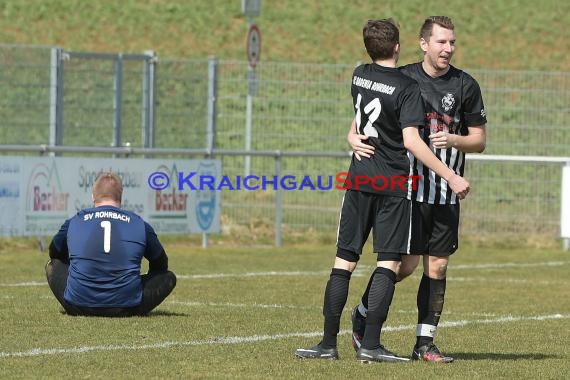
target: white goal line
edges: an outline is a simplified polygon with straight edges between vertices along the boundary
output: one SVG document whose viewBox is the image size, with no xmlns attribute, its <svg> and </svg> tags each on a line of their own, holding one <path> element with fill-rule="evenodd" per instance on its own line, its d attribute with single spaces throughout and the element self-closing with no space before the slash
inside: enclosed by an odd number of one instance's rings
<svg viewBox="0 0 570 380">
<path fill-rule="evenodd" d="M 167 341 L 150 344 L 136 345 L 108 345 L 88 346 L 65 348 L 36 348 L 26 351 L 0 352 L 0 358 L 21 357 L 28 357 L 43 356 L 61 354 L 80 354 L 93 352 L 116 351 L 135 351 L 153 349 L 165 349 L 174 347 L 197 346 L 219 344 L 224 345 L 243 344 L 274 340 L 279 340 L 302 337 L 307 338 L 318 337 L 322 335 L 322 332 L 298 332 L 294 333 L 289 333 L 270 335 L 261 335 L 225 337 L 221 337 L 207 340 L 191 341 Z M 491 319 L 463 320 L 443 322 L 438 326 L 442 328 L 461 327 L 473 324 L 495 324 L 528 321 L 539 321 L 561 319 L 570 319 L 570 314 L 549 314 L 551 315 L 527 316 L 516 316 L 508 315 Z M 386 326 L 382 332 L 394 332 L 414 329 L 416 325 L 401 325 L 399 326 Z M 342 330 L 338 335 L 347 335 L 352 332 L 348 330 Z"/>
</svg>

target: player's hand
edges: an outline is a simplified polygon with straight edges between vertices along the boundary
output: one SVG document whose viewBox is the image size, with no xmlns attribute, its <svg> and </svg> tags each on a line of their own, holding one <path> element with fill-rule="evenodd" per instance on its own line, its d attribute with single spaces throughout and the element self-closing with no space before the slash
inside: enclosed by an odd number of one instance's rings
<svg viewBox="0 0 570 380">
<path fill-rule="evenodd" d="M 451 147 L 454 146 L 455 138 L 456 136 L 447 132 L 443 131 L 441 131 L 429 135 L 432 144 L 435 148 L 442 149 L 446 149 Z"/>
<path fill-rule="evenodd" d="M 469 182 L 462 177 L 456 174 L 454 174 L 448 181 L 448 183 L 451 189 L 458 195 L 459 199 L 463 199 L 466 197 L 470 190 L 470 186 Z"/>
<path fill-rule="evenodd" d="M 368 136 L 350 132 L 347 136 L 347 140 L 351 147 L 354 155 L 360 161 L 364 157 L 370 158 L 373 153 L 374 155 L 374 147 L 367 144 L 363 143 L 363 141 L 368 139 Z"/>
</svg>

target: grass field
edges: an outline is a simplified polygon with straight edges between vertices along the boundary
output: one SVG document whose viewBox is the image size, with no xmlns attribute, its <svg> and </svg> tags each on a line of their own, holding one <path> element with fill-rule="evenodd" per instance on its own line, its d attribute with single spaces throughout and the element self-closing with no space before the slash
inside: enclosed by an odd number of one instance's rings
<svg viewBox="0 0 570 380">
<path fill-rule="evenodd" d="M 557 250 L 497 249 L 465 244 L 453 259 L 450 267 L 445 310 L 436 342 L 457 361 L 449 366 L 424 363 L 359 365 L 355 360 L 349 337 L 349 309 L 357 303 L 374 263 L 371 253 L 364 256 L 352 280 L 349 300 L 344 313 L 339 340 L 340 361 L 304 361 L 293 358 L 294 349 L 315 344 L 319 340 L 322 323 L 321 313 L 323 292 L 334 256 L 334 244 L 289 246 L 286 250 L 264 247 L 235 248 L 225 243 L 205 250 L 194 241 L 169 238 L 165 242 L 172 268 L 178 275 L 178 284 L 172 295 L 149 316 L 124 319 L 70 317 L 62 314 L 45 281 L 43 270 L 47 254 L 36 249 L 32 241 L 3 239 L 0 243 L 0 266 L 3 270 L 0 301 L 0 366 L 3 378 L 245 378 L 340 379 L 344 378 L 407 379 L 415 377 L 441 379 L 485 379 L 494 378 L 543 379 L 567 379 L 570 375 L 570 354 L 567 349 L 570 338 L 570 254 Z M 420 273 L 398 285 L 382 341 L 397 353 L 406 354 L 411 351 L 415 328 L 415 292 Z"/>
<path fill-rule="evenodd" d="M 477 68 L 568 71 L 570 67 L 566 54 L 570 47 L 565 27 L 570 23 L 570 2 L 543 0 L 538 8 L 535 1 L 525 0 L 498 2 L 491 0 L 448 0 L 444 7 L 437 0 L 386 0 L 371 6 L 369 2 L 358 0 L 347 3 L 336 0 L 297 0 L 269 1 L 262 1 L 260 16 L 255 19 L 262 32 L 261 61 L 336 63 L 351 63 L 358 59 L 366 60 L 359 31 L 365 21 L 371 18 L 393 17 L 400 23 L 403 45 L 402 62 L 414 61 L 420 57 L 415 45 L 418 28 L 426 16 L 444 13 L 453 18 L 458 29 L 459 47 L 455 61 L 460 67 Z M 155 48 L 163 57 L 200 58 L 214 55 L 222 59 L 246 59 L 246 38 L 248 23 L 241 11 L 241 0 L 177 0 L 127 1 L 102 0 L 95 2 L 76 0 L 2 0 L 0 4 L 0 12 L 3 27 L 0 31 L 0 42 L 60 46 L 76 51 L 116 52 L 120 51 L 139 52 Z"/>
</svg>

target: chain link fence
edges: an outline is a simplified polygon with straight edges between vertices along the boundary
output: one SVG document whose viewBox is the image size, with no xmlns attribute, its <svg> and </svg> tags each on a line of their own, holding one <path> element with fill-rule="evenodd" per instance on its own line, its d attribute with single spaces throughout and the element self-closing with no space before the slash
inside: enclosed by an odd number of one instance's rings
<svg viewBox="0 0 570 380">
<path fill-rule="evenodd" d="M 326 178 L 348 168 L 350 161 L 346 136 L 353 114 L 350 93 L 350 78 L 355 65 L 260 62 L 255 69 L 256 94 L 251 100 L 251 130 L 247 129 L 248 62 L 238 61 L 219 61 L 214 58 L 199 60 L 178 60 L 148 55 L 98 55 L 85 56 L 62 53 L 63 84 L 58 84 L 54 67 L 53 48 L 6 45 L 0 45 L 0 89 L 4 95 L 0 100 L 0 145 L 58 143 L 79 146 L 101 146 L 124 145 L 159 148 L 245 150 L 247 133 L 251 133 L 251 150 L 290 152 L 278 162 L 283 175 L 319 177 Z M 482 89 L 488 117 L 488 142 L 485 154 L 570 157 L 570 73 L 513 71 L 467 70 L 479 83 Z M 538 235 L 558 238 L 560 231 L 561 163 L 470 160 L 465 173 L 472 184 L 473 192 L 463 204 L 462 233 L 468 235 Z M 283 193 L 282 210 L 275 211 L 275 191 L 224 191 L 222 213 L 222 227 L 226 233 L 272 233 L 276 212 L 282 212 L 284 234 L 304 233 L 311 230 L 335 234 L 342 192 L 335 190 L 317 190 L 287 191 Z M 258 176 L 273 176 L 276 172 L 276 158 L 269 156 L 252 156 L 250 172 Z M 221 155 L 224 174 L 233 177 L 245 174 L 245 156 Z M 294 152 L 320 152 L 324 155 L 294 157 Z M 62 101 L 58 113 L 55 101 L 59 90 Z M 347 153 L 327 158 L 326 152 Z M 117 82 L 118 69 L 122 75 Z"/>
</svg>

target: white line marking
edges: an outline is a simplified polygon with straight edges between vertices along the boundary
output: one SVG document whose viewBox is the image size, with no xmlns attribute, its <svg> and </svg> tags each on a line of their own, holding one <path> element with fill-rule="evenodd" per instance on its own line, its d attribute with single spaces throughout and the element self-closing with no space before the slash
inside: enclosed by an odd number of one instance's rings
<svg viewBox="0 0 570 380">
<path fill-rule="evenodd" d="M 477 282 L 494 283 L 517 284 L 545 285 L 549 286 L 553 285 L 566 285 L 570 282 L 568 280 L 564 281 L 548 281 L 544 280 L 538 281 L 530 279 L 499 278 L 473 277 L 455 277 L 451 276 L 446 279 L 451 282 Z"/>
<path fill-rule="evenodd" d="M 242 308 L 247 308 L 286 309 L 304 309 L 309 310 L 322 308 L 322 306 L 304 306 L 290 305 L 268 304 L 259 304 L 255 303 L 251 304 L 233 303 L 217 303 L 209 302 L 181 301 L 167 301 L 167 303 L 188 306 L 205 307 L 219 307 Z"/>
<path fill-rule="evenodd" d="M 177 274 L 177 279 L 206 279 L 229 278 L 266 277 L 293 276 L 325 276 L 329 274 L 331 270 L 325 270 L 321 271 L 285 271 L 281 272 L 277 271 L 259 272 L 233 273 L 223 273 L 201 274 L 189 275 Z M 452 265 L 449 268 L 453 270 L 500 269 L 503 268 L 518 268 L 541 267 L 545 266 L 550 267 L 562 266 L 570 264 L 570 261 L 551 261 L 553 262 L 533 263 L 508 263 L 486 264 Z M 15 287 L 38 286 L 45 286 L 48 282 L 34 281 L 18 283 L 0 283 L 0 287 Z M 368 276 L 372 268 L 365 267 L 361 268 L 357 268 L 353 274 L 354 277 Z"/>
<path fill-rule="evenodd" d="M 569 265 L 570 261 L 550 261 L 552 262 L 532 263 L 506 263 L 484 264 L 475 264 L 453 265 L 448 266 L 451 269 L 489 269 L 512 268 L 521 268 L 543 266 L 558 266 Z"/>
<path fill-rule="evenodd" d="M 209 302 L 187 301 L 166 301 L 167 304 L 195 307 L 204 307 L 251 308 L 280 309 L 316 310 L 322 309 L 322 305 L 306 306 L 271 304 L 260 304 L 252 303 L 254 304 L 220 303 Z M 496 314 L 488 313 L 458 312 L 447 311 L 446 310 L 445 315 L 460 315 L 476 317 L 496 317 Z M 391 313 L 408 314 L 418 314 L 416 309 L 410 310 L 396 309 L 394 310 L 390 310 Z M 353 310 L 348 307 L 343 311 L 349 313 Z"/>
<path fill-rule="evenodd" d="M 139 350 L 191 346 L 197 346 L 217 344 L 222 344 L 226 345 L 235 344 L 254 343 L 264 341 L 303 337 L 304 338 L 320 337 L 323 332 L 309 332 L 303 333 L 293 333 L 270 335 L 258 335 L 239 337 L 219 337 L 208 340 L 196 341 L 168 341 L 151 344 L 137 345 L 111 345 L 89 346 L 66 348 L 35 348 L 27 351 L 5 352 L 0 352 L 0 358 L 17 357 L 29 357 L 62 354 L 73 354 L 104 351 Z M 505 316 L 493 319 L 470 320 L 464 320 L 444 322 L 439 324 L 439 328 L 460 327 L 472 324 L 489 324 L 513 322 L 526 321 L 540 321 L 556 319 L 570 319 L 570 314 L 551 314 L 553 315 L 529 316 Z M 382 332 L 393 332 L 414 329 L 416 325 L 401 325 L 399 326 L 386 326 Z M 343 330 L 338 334 L 347 335 L 352 332 L 348 330 Z"/>
<path fill-rule="evenodd" d="M 276 271 L 262 272 L 231 273 L 215 273 L 211 274 L 191 275 L 177 275 L 177 278 L 182 279 L 198 279 L 233 278 L 238 277 L 242 278 L 247 277 L 277 276 L 302 276 L 325 275 L 330 273 L 330 269 L 329 271 L 290 271 L 280 272 Z"/>
<path fill-rule="evenodd" d="M 261 272 L 233 273 L 220 273 L 197 275 L 177 275 L 178 278 L 183 279 L 200 279 L 223 278 L 237 278 L 250 277 L 273 276 L 307 276 L 328 275 L 331 270 L 324 270 L 322 271 L 293 271 L 281 272 L 277 271 Z M 540 267 L 544 266 L 553 267 L 566 265 L 570 264 L 570 261 L 550 261 L 552 262 L 532 263 L 510 263 L 480 264 L 458 265 L 452 265 L 448 268 L 461 270 L 490 269 L 515 268 Z M 353 274 L 353 276 L 357 276 L 368 275 L 368 273 L 371 268 L 357 268 Z"/>
<path fill-rule="evenodd" d="M 18 287 L 37 286 L 46 286 L 47 284 L 47 282 L 29 281 L 31 282 L 15 283 L 8 283 L 0 284 L 0 287 Z"/>
</svg>

